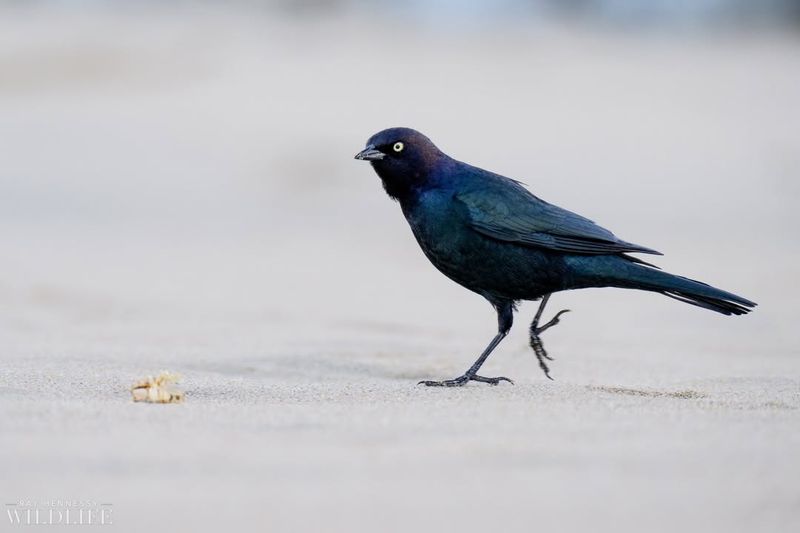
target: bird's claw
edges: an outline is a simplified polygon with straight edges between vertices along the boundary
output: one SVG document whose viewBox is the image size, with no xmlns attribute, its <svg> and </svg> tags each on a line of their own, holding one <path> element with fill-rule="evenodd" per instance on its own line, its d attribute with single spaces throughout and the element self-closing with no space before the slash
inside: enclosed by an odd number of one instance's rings
<svg viewBox="0 0 800 533">
<path fill-rule="evenodd" d="M 539 363 L 540 368 L 548 379 L 553 380 L 549 373 L 549 368 L 545 361 L 546 360 L 553 361 L 553 358 L 550 357 L 545 350 L 540 338 L 537 336 L 532 336 L 530 344 L 534 351 Z"/>
<path fill-rule="evenodd" d="M 461 376 L 458 378 L 447 380 L 438 381 L 432 380 L 425 380 L 418 382 L 418 385 L 423 385 L 431 387 L 453 387 L 462 386 L 466 384 L 469 380 L 466 376 Z"/>
<path fill-rule="evenodd" d="M 514 384 L 513 380 L 503 376 L 497 377 L 493 377 L 489 378 L 477 375 L 476 375 L 471 378 L 471 380 L 483 383 L 487 383 L 491 385 L 498 385 L 502 381 L 508 382 L 513 385 Z"/>
<path fill-rule="evenodd" d="M 551 327 L 556 325 L 560 323 L 560 316 L 565 313 L 572 311 L 569 309 L 565 309 L 560 311 L 548 322 L 544 325 L 540 327 L 534 325 L 533 332 L 537 335 L 539 335 Z"/>
<path fill-rule="evenodd" d="M 549 373 L 549 369 L 545 362 L 540 358 L 539 361 L 539 365 L 545 375 L 549 380 L 554 381 L 554 379 Z"/>
<path fill-rule="evenodd" d="M 542 306 L 530 328 L 530 346 L 534 351 L 542 371 L 548 379 L 553 380 L 549 373 L 549 368 L 545 361 L 552 361 L 554 360 L 546 351 L 541 340 L 540 335 L 548 329 L 560 323 L 560 316 L 570 311 L 568 308 L 560 311 L 548 322 L 542 326 L 538 326 L 538 321 L 542 310 Z"/>
<path fill-rule="evenodd" d="M 498 385 L 501 381 L 505 381 L 514 384 L 512 380 L 506 377 L 491 377 L 491 378 L 478 375 L 474 375 L 470 376 L 466 375 L 462 375 L 457 378 L 442 381 L 424 380 L 419 382 L 418 385 L 422 385 L 436 387 L 455 387 L 464 385 L 470 381 L 474 381 L 494 385 Z"/>
</svg>

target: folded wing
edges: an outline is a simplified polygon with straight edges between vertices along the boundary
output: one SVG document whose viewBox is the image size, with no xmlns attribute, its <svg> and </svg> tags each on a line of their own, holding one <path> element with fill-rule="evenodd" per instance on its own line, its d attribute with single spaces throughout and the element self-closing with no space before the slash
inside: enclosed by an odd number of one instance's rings
<svg viewBox="0 0 800 533">
<path fill-rule="evenodd" d="M 470 185 L 454 196 L 467 207 L 473 229 L 484 235 L 499 240 L 564 252 L 586 254 L 601 254 L 635 252 L 662 255 L 655 250 L 621 240 L 608 231 L 586 218 L 546 202 L 533 195 L 519 182 L 473 167 L 476 174 L 470 181 Z"/>
</svg>

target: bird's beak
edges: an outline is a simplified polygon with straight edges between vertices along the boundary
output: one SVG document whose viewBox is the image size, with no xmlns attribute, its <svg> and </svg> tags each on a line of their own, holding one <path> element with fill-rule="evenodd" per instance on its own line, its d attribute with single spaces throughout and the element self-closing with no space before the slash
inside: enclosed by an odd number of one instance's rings
<svg viewBox="0 0 800 533">
<path fill-rule="evenodd" d="M 368 145 L 366 148 L 355 155 L 355 159 L 360 160 L 372 161 L 384 159 L 385 155 L 384 153 L 376 149 L 375 149 L 374 145 Z"/>
</svg>

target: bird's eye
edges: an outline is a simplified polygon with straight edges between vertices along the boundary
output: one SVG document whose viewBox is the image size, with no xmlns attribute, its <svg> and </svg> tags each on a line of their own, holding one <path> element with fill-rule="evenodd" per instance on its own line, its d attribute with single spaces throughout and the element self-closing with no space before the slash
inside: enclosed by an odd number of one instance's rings
<svg viewBox="0 0 800 533">
<path fill-rule="evenodd" d="M 395 152 L 399 153 L 400 152 L 404 149 L 404 144 L 401 142 L 396 142 L 392 147 L 394 151 Z"/>
</svg>

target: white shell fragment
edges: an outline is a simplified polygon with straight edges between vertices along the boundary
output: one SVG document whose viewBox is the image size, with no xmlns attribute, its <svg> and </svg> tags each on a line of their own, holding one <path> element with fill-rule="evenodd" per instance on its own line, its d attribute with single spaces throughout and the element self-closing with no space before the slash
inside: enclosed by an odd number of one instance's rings
<svg viewBox="0 0 800 533">
<path fill-rule="evenodd" d="M 144 379 L 137 382 L 130 388 L 134 402 L 167 403 L 179 403 L 183 401 L 184 397 L 184 393 L 174 385 L 180 380 L 180 375 L 166 371 L 162 371 L 155 377 L 149 376 Z"/>
</svg>

